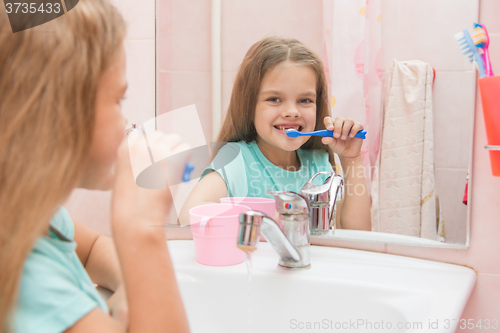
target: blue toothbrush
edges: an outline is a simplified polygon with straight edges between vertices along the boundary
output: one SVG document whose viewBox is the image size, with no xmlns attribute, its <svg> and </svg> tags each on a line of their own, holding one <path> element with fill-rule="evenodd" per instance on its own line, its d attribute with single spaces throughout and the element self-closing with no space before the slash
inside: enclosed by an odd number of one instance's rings
<svg viewBox="0 0 500 333">
<path fill-rule="evenodd" d="M 476 46 L 473 41 L 468 32 L 467 29 L 463 29 L 462 31 L 454 35 L 454 36 L 458 43 L 464 56 L 468 57 L 468 58 L 471 63 L 475 60 L 478 66 L 479 73 L 481 78 L 486 76 L 483 61 L 478 51 Z"/>
<path fill-rule="evenodd" d="M 333 131 L 329 130 L 320 130 L 312 132 L 300 132 L 294 129 L 287 129 L 286 132 L 287 136 L 293 138 L 301 136 L 312 136 L 329 137 L 333 137 Z M 361 130 L 356 133 L 355 137 L 362 138 L 360 139 L 365 139 L 366 137 L 367 131 L 365 130 Z"/>
</svg>

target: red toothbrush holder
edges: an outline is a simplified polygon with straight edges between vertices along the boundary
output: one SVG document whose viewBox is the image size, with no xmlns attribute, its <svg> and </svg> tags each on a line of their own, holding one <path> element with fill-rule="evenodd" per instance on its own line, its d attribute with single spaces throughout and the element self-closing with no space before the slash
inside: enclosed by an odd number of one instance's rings
<svg viewBox="0 0 500 333">
<path fill-rule="evenodd" d="M 490 157 L 491 167 L 493 176 L 500 177 L 500 149 L 500 124 L 500 76 L 491 76 L 489 77 L 479 78 L 478 81 L 485 123 L 489 153 Z"/>
</svg>

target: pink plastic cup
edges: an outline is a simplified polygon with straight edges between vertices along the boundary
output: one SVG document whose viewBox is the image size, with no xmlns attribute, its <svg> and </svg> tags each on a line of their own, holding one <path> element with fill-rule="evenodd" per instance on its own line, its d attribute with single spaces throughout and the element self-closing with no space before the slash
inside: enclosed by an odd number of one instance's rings
<svg viewBox="0 0 500 333">
<path fill-rule="evenodd" d="M 196 259 L 198 263 L 211 266 L 225 266 L 238 264 L 243 262 L 246 258 L 245 252 L 236 247 L 239 228 L 239 215 L 245 211 L 250 210 L 250 207 L 242 205 L 222 204 L 209 204 L 196 207 L 190 209 L 190 222 L 195 248 Z"/>
<path fill-rule="evenodd" d="M 479 89 L 481 97 L 488 145 L 492 145 L 495 146 L 500 145 L 500 98 L 499 94 L 500 84 L 500 76 L 493 76 L 478 79 Z M 500 177 L 500 151 L 496 150 L 489 150 L 491 168 L 493 176 Z"/>
</svg>

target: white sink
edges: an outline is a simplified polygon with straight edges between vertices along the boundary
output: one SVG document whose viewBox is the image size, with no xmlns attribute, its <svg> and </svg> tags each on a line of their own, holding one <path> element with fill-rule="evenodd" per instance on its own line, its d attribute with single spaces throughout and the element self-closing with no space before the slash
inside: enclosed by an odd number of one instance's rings
<svg viewBox="0 0 500 333">
<path fill-rule="evenodd" d="M 250 282 L 246 264 L 222 267 L 205 266 L 196 262 L 193 241 L 168 241 L 169 250 L 173 260 L 180 289 L 192 332 L 209 333 L 229 333 L 252 332 L 258 333 L 305 332 L 453 332 L 463 310 L 474 285 L 476 276 L 473 270 L 460 266 L 399 256 L 354 250 L 326 247 L 311 246 L 311 268 L 303 271 L 287 271 L 277 267 L 278 256 L 267 243 L 261 242 L 252 259 L 253 264 Z"/>
<path fill-rule="evenodd" d="M 370 231 L 357 230 L 337 229 L 334 233 L 332 229 L 326 235 L 315 235 L 314 237 L 345 240 L 353 240 L 369 242 L 380 242 L 398 244 L 408 244 L 424 246 L 445 247 L 449 246 L 449 244 L 435 240 L 397 234 L 385 233 Z"/>
</svg>

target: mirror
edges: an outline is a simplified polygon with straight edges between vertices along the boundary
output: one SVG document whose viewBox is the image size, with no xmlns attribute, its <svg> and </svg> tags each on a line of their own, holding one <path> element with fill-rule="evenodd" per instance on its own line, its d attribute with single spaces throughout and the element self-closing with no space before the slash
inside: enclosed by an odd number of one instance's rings
<svg viewBox="0 0 500 333">
<path fill-rule="evenodd" d="M 320 236 L 405 244 L 464 248 L 468 247 L 469 231 L 469 209 L 462 201 L 467 192 L 466 188 L 467 176 L 470 169 L 476 75 L 472 66 L 461 53 L 453 35 L 465 28 L 472 32 L 472 23 L 478 20 L 479 0 L 444 0 L 439 2 L 414 0 L 333 0 L 217 1 L 176 2 L 171 0 L 157 0 L 156 16 L 156 112 L 157 118 L 179 108 L 195 104 L 202 134 L 197 131 L 208 147 L 217 135 L 224 113 L 228 106 L 232 88 L 239 65 L 250 46 L 265 37 L 278 36 L 297 39 L 314 51 L 324 62 L 329 84 L 332 115 L 354 118 L 364 123 L 370 138 L 364 145 L 365 169 L 369 177 L 369 189 L 373 180 L 378 151 L 384 146 L 380 134 L 383 123 L 383 102 L 386 107 L 387 86 L 394 59 L 404 66 L 414 59 L 430 64 L 435 75 L 425 98 L 431 97 L 433 158 L 430 173 L 434 178 L 436 206 L 441 211 L 432 217 L 441 217 L 436 240 L 421 236 L 418 230 L 413 236 L 396 228 L 379 227 L 378 231 L 338 230 L 334 235 Z M 397 212 L 404 208 L 401 201 L 380 198 L 384 204 L 392 205 L 391 225 L 405 225 L 407 218 Z M 397 195 L 398 182 L 383 185 L 392 196 Z M 157 129 L 174 130 L 176 125 L 158 124 Z M 423 175 L 423 166 L 415 165 L 415 172 Z M 407 156 L 401 155 L 398 160 L 406 162 Z M 425 194 L 418 200 L 427 200 Z"/>
</svg>

